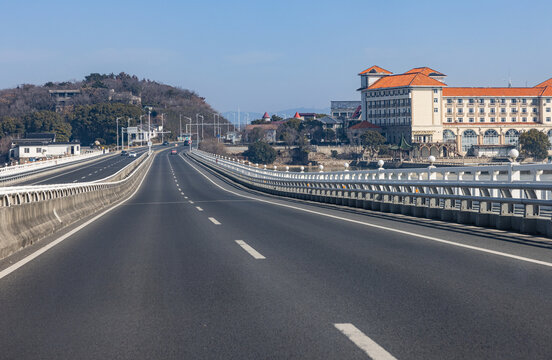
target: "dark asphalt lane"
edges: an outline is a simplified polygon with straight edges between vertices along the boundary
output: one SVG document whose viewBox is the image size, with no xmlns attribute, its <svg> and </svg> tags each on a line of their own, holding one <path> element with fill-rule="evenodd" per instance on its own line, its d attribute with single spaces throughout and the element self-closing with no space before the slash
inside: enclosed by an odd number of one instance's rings
<svg viewBox="0 0 552 360">
<path fill-rule="evenodd" d="M 0 358 L 143 359 L 155 358 L 196 359 L 362 359 L 368 356 L 334 327 L 334 323 L 351 323 L 398 359 L 477 359 L 552 358 L 552 346 L 548 340 L 552 325 L 550 268 L 425 240 L 239 197 L 215 187 L 179 157 L 160 153 L 139 191 L 132 199 L 0 281 Z M 241 239 L 267 258 L 257 261 L 234 241 Z M 423 231 L 424 225 L 402 224 L 403 229 Z M 450 232 L 449 239 L 462 241 L 467 236 Z M 324 209 L 344 217 L 367 217 Z M 255 197 L 216 180 L 230 190 Z M 517 251 L 522 245 L 509 243 L 509 251 Z M 221 225 L 215 225 L 209 218 L 215 218 Z M 432 234 L 445 231 L 432 229 Z M 372 219 L 384 223 L 390 220 Z"/>
<path fill-rule="evenodd" d="M 112 175 L 133 161 L 139 156 L 147 150 L 144 149 L 135 150 L 137 157 L 133 158 L 125 156 L 116 155 L 100 159 L 91 163 L 68 170 L 46 175 L 18 183 L 16 186 L 35 185 L 41 185 L 84 182 L 99 180 Z"/>
</svg>

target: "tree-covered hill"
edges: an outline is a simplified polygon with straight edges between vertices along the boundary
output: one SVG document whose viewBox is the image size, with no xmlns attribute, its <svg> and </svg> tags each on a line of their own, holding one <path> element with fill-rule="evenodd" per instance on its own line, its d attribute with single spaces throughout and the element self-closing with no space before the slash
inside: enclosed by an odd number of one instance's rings
<svg viewBox="0 0 552 360">
<path fill-rule="evenodd" d="M 152 124 L 160 124 L 163 113 L 165 129 L 170 131 L 169 139 L 175 139 L 179 131 L 179 120 L 182 115 L 183 132 L 185 123 L 190 123 L 186 118 L 196 119 L 196 114 L 204 115 L 206 124 L 212 122 L 215 111 L 204 99 L 192 91 L 171 86 L 123 73 L 117 74 L 104 74 L 92 73 L 81 81 L 63 82 L 49 82 L 41 86 L 25 84 L 12 89 L 0 90 L 0 152 L 5 153 L 12 138 L 23 137 L 25 132 L 55 132 L 60 141 L 78 140 L 85 144 L 96 140 L 109 145 L 115 143 L 116 118 L 121 117 L 120 123 L 127 124 L 127 119 L 131 117 L 131 126 L 137 124 L 141 114 L 144 124 L 147 120 L 147 113 L 151 113 Z M 73 96 L 60 102 L 49 92 L 53 90 L 78 90 Z M 213 135 L 212 127 L 205 126 L 204 132 L 205 138 Z M 220 121 L 226 123 L 222 116 Z"/>
</svg>

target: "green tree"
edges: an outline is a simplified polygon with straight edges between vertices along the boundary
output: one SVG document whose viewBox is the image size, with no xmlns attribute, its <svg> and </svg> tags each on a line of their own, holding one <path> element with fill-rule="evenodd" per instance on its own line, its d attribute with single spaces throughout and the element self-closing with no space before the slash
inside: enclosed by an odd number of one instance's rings
<svg viewBox="0 0 552 360">
<path fill-rule="evenodd" d="M 279 121 L 285 120 L 281 117 L 276 115 L 273 115 L 271 116 L 271 120 L 272 122 Z"/>
<path fill-rule="evenodd" d="M 28 114 L 24 119 L 24 124 L 26 132 L 52 132 L 56 134 L 56 141 L 69 141 L 72 133 L 72 127 L 61 114 L 51 111 L 42 110 L 44 111 L 38 111 Z"/>
<path fill-rule="evenodd" d="M 249 146 L 247 151 L 243 153 L 249 160 L 254 163 L 267 164 L 273 163 L 276 158 L 277 154 L 276 150 L 271 146 L 267 143 L 263 141 L 257 141 Z"/>
<path fill-rule="evenodd" d="M 537 160 L 542 160 L 548 156 L 548 150 L 551 145 L 547 135 L 544 133 L 536 129 L 533 129 L 521 134 L 519 138 L 519 141 L 522 152 L 525 155 L 533 158 Z"/>
<path fill-rule="evenodd" d="M 128 118 L 132 118 L 130 126 L 136 126 L 136 121 L 141 114 L 141 108 L 137 106 L 133 105 L 118 103 L 99 103 L 101 104 L 76 106 L 72 114 L 71 123 L 73 131 L 73 138 L 78 139 L 84 144 L 92 143 L 97 139 L 103 139 L 107 145 L 116 143 L 116 118 L 120 117 L 119 124 L 120 127 L 126 127 L 128 123 Z"/>
<path fill-rule="evenodd" d="M 257 126 L 250 131 L 249 132 L 247 136 L 248 137 L 248 141 L 253 143 L 256 142 L 263 140 L 265 137 L 265 131 Z"/>
<path fill-rule="evenodd" d="M 360 140 L 365 149 L 369 152 L 371 157 L 372 157 L 378 153 L 381 147 L 386 141 L 385 137 L 382 136 L 379 132 L 372 130 L 367 130 L 361 135 Z"/>
</svg>

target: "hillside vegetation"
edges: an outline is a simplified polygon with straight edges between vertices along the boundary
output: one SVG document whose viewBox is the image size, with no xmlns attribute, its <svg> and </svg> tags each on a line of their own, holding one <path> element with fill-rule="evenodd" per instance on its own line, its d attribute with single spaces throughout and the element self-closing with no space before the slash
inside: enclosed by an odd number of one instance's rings
<svg viewBox="0 0 552 360">
<path fill-rule="evenodd" d="M 204 99 L 192 91 L 171 86 L 123 73 L 117 75 L 92 73 L 81 81 L 67 82 L 49 82 L 41 86 L 25 84 L 12 89 L 0 90 L 0 152 L 5 153 L 11 139 L 23 137 L 26 132 L 56 132 L 58 141 L 78 140 L 85 145 L 97 140 L 104 144 L 111 145 L 116 142 L 116 118 L 120 117 L 120 125 L 126 126 L 128 118 L 132 118 L 130 126 L 137 125 L 140 115 L 144 115 L 142 121 L 146 125 L 148 112 L 151 108 L 151 124 L 161 124 L 161 114 L 164 114 L 165 129 L 171 132 L 168 139 L 175 139 L 179 131 L 179 119 L 182 114 L 182 125 L 185 132 L 184 124 L 189 122 L 185 117 L 195 118 L 198 113 L 204 115 L 206 123 L 212 122 L 214 110 Z M 49 92 L 49 90 L 79 90 L 80 92 L 61 105 Z M 206 126 L 204 130 L 205 137 L 212 136 L 213 128 Z M 221 122 L 227 121 L 221 117 Z"/>
</svg>

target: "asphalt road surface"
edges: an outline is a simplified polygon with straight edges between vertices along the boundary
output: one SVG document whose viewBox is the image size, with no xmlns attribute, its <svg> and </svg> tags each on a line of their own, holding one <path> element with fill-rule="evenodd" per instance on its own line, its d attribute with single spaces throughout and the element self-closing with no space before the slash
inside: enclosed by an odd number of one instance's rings
<svg viewBox="0 0 552 360">
<path fill-rule="evenodd" d="M 139 191 L 128 201 L 17 270 L 0 276 L 0 358 L 11 359 L 478 359 L 552 359 L 552 258 L 549 244 L 542 240 L 501 232 L 482 231 L 475 228 L 368 212 L 364 213 L 256 194 L 230 185 L 185 157 L 163 153 L 157 156 Z M 0 264 L 4 269 L 10 257 Z"/>
</svg>

